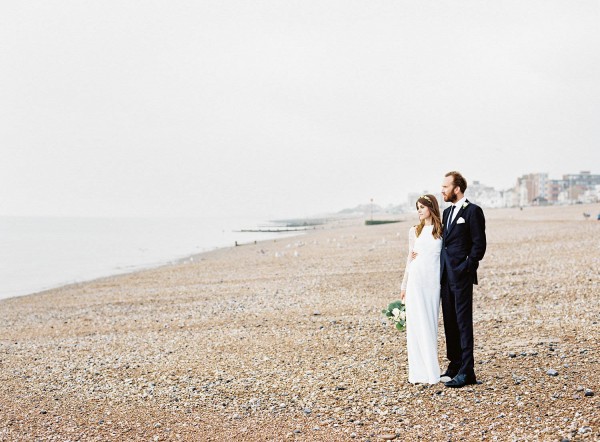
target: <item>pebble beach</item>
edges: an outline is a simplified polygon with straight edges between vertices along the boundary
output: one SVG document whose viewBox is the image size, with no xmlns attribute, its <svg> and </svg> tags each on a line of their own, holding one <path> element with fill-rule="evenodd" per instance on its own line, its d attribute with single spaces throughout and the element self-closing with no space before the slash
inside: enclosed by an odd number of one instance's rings
<svg viewBox="0 0 600 442">
<path fill-rule="evenodd" d="M 454 390 L 441 385 L 413 385 L 407 382 L 406 335 L 387 323 L 380 311 L 400 296 L 410 226 L 417 222 L 416 214 L 404 214 L 400 223 L 365 226 L 363 219 L 334 221 L 302 235 L 223 249 L 191 257 L 175 264 L 0 301 L 0 441 L 286 441 L 469 440 L 530 441 L 600 440 L 600 221 L 595 220 L 600 204 L 562 207 L 536 207 L 486 210 L 488 247 L 474 292 L 475 368 L 480 384 Z M 440 314 L 439 354 L 442 371 L 446 366 L 443 327 Z"/>
</svg>

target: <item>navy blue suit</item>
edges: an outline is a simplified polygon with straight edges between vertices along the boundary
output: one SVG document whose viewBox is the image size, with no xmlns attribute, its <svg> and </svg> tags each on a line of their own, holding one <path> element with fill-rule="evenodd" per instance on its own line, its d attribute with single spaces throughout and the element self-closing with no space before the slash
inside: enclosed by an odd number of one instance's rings
<svg viewBox="0 0 600 442">
<path fill-rule="evenodd" d="M 473 325 L 472 312 L 473 284 L 477 284 L 477 269 L 486 249 L 485 218 L 482 209 L 467 200 L 462 206 L 454 209 L 458 211 L 451 225 L 447 227 L 450 208 L 445 209 L 443 213 L 443 242 L 440 258 L 441 294 L 447 352 L 447 356 L 450 362 L 449 367 L 450 371 L 468 375 L 474 374 L 473 344 Z"/>
</svg>

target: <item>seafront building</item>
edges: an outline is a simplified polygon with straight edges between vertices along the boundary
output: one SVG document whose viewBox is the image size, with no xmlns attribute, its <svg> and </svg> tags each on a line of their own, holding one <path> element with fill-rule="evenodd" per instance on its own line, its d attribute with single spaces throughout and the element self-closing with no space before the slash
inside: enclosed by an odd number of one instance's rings
<svg viewBox="0 0 600 442">
<path fill-rule="evenodd" d="M 561 179 L 550 179 L 548 173 L 529 173 L 517 178 L 515 186 L 504 190 L 499 190 L 475 180 L 469 183 L 465 194 L 468 199 L 484 208 L 494 208 L 521 207 L 542 205 L 592 204 L 600 202 L 600 174 L 593 174 L 589 171 L 582 171 L 577 174 L 564 174 Z M 414 192 L 408 193 L 406 202 L 396 205 L 390 205 L 384 208 L 377 206 L 377 210 L 390 214 L 406 213 L 414 211 L 415 203 L 420 196 L 427 193 L 433 193 L 438 199 L 442 211 L 449 205 L 442 200 L 438 192 L 424 191 L 418 193 Z M 364 209 L 367 205 L 351 209 L 355 212 Z"/>
<path fill-rule="evenodd" d="M 468 185 L 465 194 L 469 200 L 483 207 L 490 208 L 495 208 L 506 207 L 506 203 L 504 191 L 499 191 L 492 187 L 481 184 L 479 181 L 474 181 Z"/>
<path fill-rule="evenodd" d="M 548 203 L 547 193 L 548 173 L 530 173 L 517 178 L 516 189 L 518 196 L 518 206 L 541 205 Z"/>
<path fill-rule="evenodd" d="M 485 208 L 516 207 L 563 204 L 592 203 L 600 202 L 600 174 L 593 174 L 589 171 L 582 171 L 576 174 L 564 174 L 561 179 L 550 179 L 548 173 L 529 173 L 517 178 L 515 187 L 504 190 L 499 190 L 476 181 L 469 184 L 466 195 L 470 200 Z M 415 198 L 412 194 L 408 198 Z"/>
<path fill-rule="evenodd" d="M 562 179 L 549 179 L 547 173 L 533 173 L 524 175 L 518 178 L 515 187 L 515 192 L 517 196 L 519 206 L 558 204 L 593 203 L 600 201 L 599 191 L 600 181 L 600 174 L 593 174 L 589 171 L 582 171 L 577 174 L 567 174 L 563 175 Z"/>
<path fill-rule="evenodd" d="M 593 174 L 589 171 L 582 171 L 577 174 L 564 174 L 561 179 L 550 179 L 547 173 L 529 173 L 517 178 L 515 186 L 504 190 L 497 190 L 491 186 L 487 186 L 478 181 L 474 181 L 469 184 L 465 194 L 469 200 L 485 208 L 522 207 L 540 205 L 560 205 L 584 203 L 586 204 L 600 202 L 600 174 Z M 414 203 L 422 193 L 408 193 L 407 203 L 396 207 L 398 213 L 404 211 L 410 211 L 414 209 Z M 448 205 L 440 200 L 441 210 Z"/>
</svg>

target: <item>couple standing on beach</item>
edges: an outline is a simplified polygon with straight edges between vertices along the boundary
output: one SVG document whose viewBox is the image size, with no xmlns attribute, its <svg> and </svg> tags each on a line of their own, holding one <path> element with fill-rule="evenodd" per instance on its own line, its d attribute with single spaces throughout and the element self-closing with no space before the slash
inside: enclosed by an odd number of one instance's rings
<svg viewBox="0 0 600 442">
<path fill-rule="evenodd" d="M 486 249 L 485 220 L 482 209 L 467 200 L 464 194 L 468 184 L 459 172 L 453 171 L 445 175 L 442 185 L 442 195 L 445 202 L 451 203 L 441 217 L 437 199 L 432 194 L 422 195 L 416 202 L 420 223 L 409 230 L 409 250 L 401 295 L 406 307 L 407 347 L 409 371 L 408 381 L 412 383 L 427 383 L 432 384 L 443 381 L 447 387 L 460 388 L 477 382 L 474 370 L 472 302 L 473 294 L 473 284 L 477 284 L 477 269 Z M 440 376 L 437 349 L 438 321 L 440 298 L 442 306 L 448 363 L 447 371 Z"/>
</svg>

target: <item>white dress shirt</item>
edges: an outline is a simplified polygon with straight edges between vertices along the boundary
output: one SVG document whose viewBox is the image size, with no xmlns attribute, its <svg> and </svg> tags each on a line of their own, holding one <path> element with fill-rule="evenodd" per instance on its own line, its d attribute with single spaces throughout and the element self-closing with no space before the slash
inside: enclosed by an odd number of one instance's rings
<svg viewBox="0 0 600 442">
<path fill-rule="evenodd" d="M 452 213 L 452 218 L 448 220 L 449 224 L 448 225 L 452 224 L 452 223 L 456 217 L 458 212 L 462 206 L 466 201 L 466 196 L 463 196 L 463 198 L 455 203 L 456 204 L 453 204 L 455 207 Z"/>
</svg>

